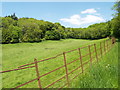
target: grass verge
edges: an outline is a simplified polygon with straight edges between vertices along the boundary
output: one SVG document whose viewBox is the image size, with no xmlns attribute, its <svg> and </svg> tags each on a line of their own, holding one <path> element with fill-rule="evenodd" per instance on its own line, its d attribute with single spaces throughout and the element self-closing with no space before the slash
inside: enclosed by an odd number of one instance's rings
<svg viewBox="0 0 120 90">
<path fill-rule="evenodd" d="M 72 88 L 118 88 L 118 46 L 120 42 L 119 42 L 110 50 L 111 51 L 105 54 L 107 55 L 105 55 L 101 58 L 99 59 L 99 63 L 94 64 L 89 70 L 88 68 L 88 71 L 76 78 L 73 82 L 74 83 L 70 83 L 72 84 Z"/>
</svg>

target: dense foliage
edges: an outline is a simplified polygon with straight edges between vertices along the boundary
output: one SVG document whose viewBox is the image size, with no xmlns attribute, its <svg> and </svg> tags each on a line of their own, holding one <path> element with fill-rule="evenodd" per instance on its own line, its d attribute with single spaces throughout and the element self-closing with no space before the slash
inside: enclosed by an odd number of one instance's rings
<svg viewBox="0 0 120 90">
<path fill-rule="evenodd" d="M 111 31 L 113 31 L 113 35 L 118 38 L 120 38 L 120 1 L 116 2 L 113 8 L 116 12 L 113 19 L 111 21 Z"/>
<path fill-rule="evenodd" d="M 25 18 L 15 19 L 16 16 L 13 17 L 12 14 L 11 16 L 1 17 L 2 21 L 0 26 L 0 30 L 2 30 L 2 43 L 11 43 L 26 42 L 39 42 L 45 39 L 50 40 L 61 40 L 59 39 L 64 38 L 64 35 L 61 34 L 64 34 L 65 27 L 60 25 L 59 23 L 53 23 L 46 21 L 41 20 L 37 20 L 33 18 Z"/>
<path fill-rule="evenodd" d="M 46 21 L 41 20 L 37 20 L 33 18 L 20 18 L 18 19 L 15 14 L 12 15 L 4 17 L 1 17 L 2 21 L 0 26 L 0 30 L 2 30 L 2 43 L 10 43 L 27 42 L 39 42 L 43 40 L 57 40 L 69 38 L 80 39 L 80 38 L 85 39 L 97 39 L 106 37 L 110 35 L 110 30 L 108 29 L 109 27 L 108 23 L 101 23 L 92 25 L 87 28 L 66 28 L 59 23 L 53 23 Z"/>
<path fill-rule="evenodd" d="M 98 39 L 106 37 L 110 35 L 110 33 L 109 24 L 107 23 L 98 23 L 100 24 L 95 24 L 91 25 L 87 28 L 67 28 L 68 33 L 67 31 L 68 38 L 69 38 L 82 39 L 80 38 L 85 39 Z"/>
<path fill-rule="evenodd" d="M 104 38 L 108 36 L 111 36 L 120 37 L 120 2 L 116 2 L 115 6 L 114 4 L 114 9 L 116 12 L 116 13 L 113 19 L 107 22 L 94 24 L 89 26 L 90 27 L 84 28 L 66 28 L 59 23 L 54 23 L 42 20 L 38 20 L 33 18 L 18 18 L 15 14 L 4 17 L 0 17 L 0 18 L 2 22 L 0 22 L 0 34 L 2 34 L 2 43 L 11 43 L 28 42 L 41 42 L 43 40 L 57 40 L 69 38 L 80 39 L 97 39 Z"/>
</svg>

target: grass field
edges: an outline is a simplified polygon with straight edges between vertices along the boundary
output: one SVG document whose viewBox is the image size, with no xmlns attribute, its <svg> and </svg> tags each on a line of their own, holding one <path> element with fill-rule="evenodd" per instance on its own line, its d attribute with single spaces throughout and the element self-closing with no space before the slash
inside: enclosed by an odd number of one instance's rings
<svg viewBox="0 0 120 90">
<path fill-rule="evenodd" d="M 55 41 L 46 41 L 39 43 L 24 43 L 10 44 L 6 44 L 2 45 L 3 55 L 2 56 L 2 70 L 7 70 L 16 68 L 21 65 L 33 62 L 34 60 L 34 58 L 37 58 L 39 60 L 51 57 L 61 53 L 65 51 L 68 51 L 74 49 L 94 43 L 97 43 L 97 47 L 99 47 L 99 42 L 100 42 L 106 39 L 96 40 L 90 40 L 72 39 L 65 39 L 67 40 Z M 94 86 L 93 86 L 86 84 L 84 84 L 84 81 L 87 83 L 86 79 L 87 80 L 92 81 L 94 79 L 90 79 L 92 74 L 95 73 L 100 72 L 100 70 L 104 71 L 102 72 L 106 71 L 107 72 L 105 73 L 111 73 L 109 77 L 107 77 L 107 74 L 106 74 L 106 78 L 102 78 L 109 81 L 108 84 L 110 79 L 112 80 L 114 84 L 110 85 L 107 86 L 110 87 L 117 87 L 117 84 L 115 80 L 116 80 L 117 76 L 116 77 L 117 72 L 115 73 L 116 72 L 112 72 L 117 69 L 117 59 L 118 55 L 117 50 L 117 44 L 107 55 L 103 57 L 98 65 L 94 66 L 95 68 L 97 67 L 98 69 L 92 69 L 90 72 L 90 74 L 86 73 L 84 75 L 80 78 L 73 81 L 75 83 L 72 83 L 72 87 L 80 87 L 78 88 L 85 87 L 97 87 L 96 82 L 98 82 L 100 80 L 95 79 L 94 84 Z M 18 71 L 10 72 L 2 74 L 2 80 L 3 78 L 2 84 L 3 88 L 11 88 L 15 87 L 32 79 L 36 78 L 35 68 L 31 68 L 33 69 L 29 69 Z M 58 57 L 60 58 L 53 59 L 46 62 L 43 62 L 39 63 L 39 67 L 40 73 L 41 75 L 46 73 L 60 66 L 64 65 L 63 61 L 63 57 Z M 64 68 L 52 73 L 42 78 L 42 86 L 44 87 L 49 84 L 55 80 L 60 78 L 61 76 L 65 75 L 65 70 L 63 70 Z M 67 54 L 67 62 L 69 62 L 75 59 L 79 56 L 75 54 L 78 52 L 72 52 L 74 53 Z M 23 88 L 38 88 L 37 81 L 35 81 L 31 83 L 22 87 Z M 73 67 L 78 67 L 78 65 L 79 61 L 68 66 L 69 72 L 70 72 Z M 64 84 L 65 81 L 66 83 L 66 79 L 63 79 L 63 80 L 58 83 L 57 83 L 51 87 L 58 87 Z M 114 65 L 114 68 L 110 69 L 108 67 L 108 71 L 105 69 L 108 64 L 113 67 Z M 88 51 L 84 49 L 82 52 L 82 54 L 84 54 Z M 104 82 L 100 81 L 99 83 L 101 83 L 101 87 L 103 86 Z M 77 73 L 78 71 L 71 74 L 71 77 Z M 84 60 L 84 61 L 87 60 L 88 57 L 87 56 Z M 113 59 L 115 59 L 113 64 Z M 83 78 L 82 77 L 87 77 L 85 78 L 87 79 Z M 101 67 L 104 69 L 100 69 Z M 111 75 L 112 77 L 111 79 L 110 77 Z M 111 56 L 112 58 L 108 57 Z M 114 51 L 114 55 L 113 53 Z"/>
</svg>

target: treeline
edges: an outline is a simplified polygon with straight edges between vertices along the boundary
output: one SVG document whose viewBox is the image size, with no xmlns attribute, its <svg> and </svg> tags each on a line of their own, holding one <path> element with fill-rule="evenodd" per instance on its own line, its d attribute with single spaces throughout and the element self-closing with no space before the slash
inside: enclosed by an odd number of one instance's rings
<svg viewBox="0 0 120 90">
<path fill-rule="evenodd" d="M 85 28 L 66 28 L 67 32 L 67 34 L 68 38 L 81 39 L 99 39 L 104 38 L 108 36 L 110 36 L 111 32 L 109 28 L 109 26 L 108 22 L 106 23 L 102 23 L 90 25 L 89 27 Z"/>
<path fill-rule="evenodd" d="M 41 20 L 37 20 L 33 18 L 22 18 L 18 19 L 14 13 L 13 15 L 4 17 L 1 17 L 2 21 L 1 25 L 0 26 L 0 30 L 2 30 L 2 43 L 12 43 L 27 42 L 39 42 L 43 40 L 59 40 L 64 38 L 64 33 L 65 27 L 60 25 L 59 23 L 53 23 L 46 21 Z"/>
<path fill-rule="evenodd" d="M 0 25 L 0 33 L 2 37 L 2 39 L 1 43 L 11 43 L 28 42 L 40 42 L 44 40 L 57 40 L 69 38 L 80 39 L 99 39 L 104 38 L 110 36 L 114 36 L 118 38 L 120 38 L 120 2 L 116 2 L 115 6 L 114 4 L 114 9 L 116 12 L 116 13 L 113 19 L 104 23 L 99 23 L 88 26 L 90 27 L 84 28 L 66 28 L 59 23 L 54 23 L 42 20 L 38 20 L 33 18 L 17 18 L 17 16 L 15 14 L 4 17 L 0 17 L 1 20 Z"/>
<path fill-rule="evenodd" d="M 101 23 L 92 25 L 87 28 L 66 28 L 59 23 L 53 23 L 46 21 L 41 20 L 37 20 L 33 18 L 20 18 L 18 19 L 14 13 L 13 15 L 4 17 L 1 17 L 2 23 L 1 21 L 0 30 L 2 33 L 2 43 L 11 43 L 28 42 L 40 42 L 44 40 L 57 40 L 69 38 L 80 39 L 98 39 L 106 37 L 110 35 L 109 23 Z"/>
</svg>

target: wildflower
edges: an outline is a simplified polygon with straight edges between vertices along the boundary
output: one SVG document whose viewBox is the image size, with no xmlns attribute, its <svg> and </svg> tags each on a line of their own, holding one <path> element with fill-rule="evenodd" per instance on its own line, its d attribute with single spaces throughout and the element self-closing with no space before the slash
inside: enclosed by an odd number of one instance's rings
<svg viewBox="0 0 120 90">
<path fill-rule="evenodd" d="M 106 68 L 110 67 L 110 65 L 109 63 L 106 67 Z"/>
</svg>

